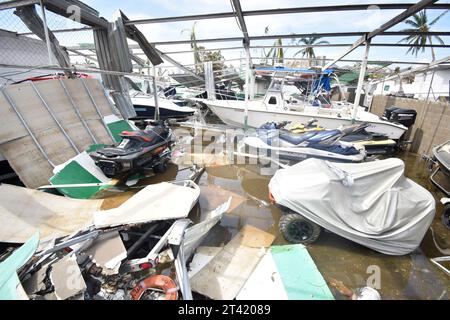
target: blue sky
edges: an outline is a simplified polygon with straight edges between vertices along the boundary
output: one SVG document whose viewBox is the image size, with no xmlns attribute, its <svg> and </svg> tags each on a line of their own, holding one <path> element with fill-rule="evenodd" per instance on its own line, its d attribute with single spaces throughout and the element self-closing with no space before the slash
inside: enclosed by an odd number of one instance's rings
<svg viewBox="0 0 450 320">
<path fill-rule="evenodd" d="M 380 11 L 372 10 L 365 11 L 295 14 L 267 16 L 246 17 L 246 22 L 251 35 L 263 35 L 265 27 L 269 26 L 270 34 L 326 32 L 370 31 L 400 13 L 401 10 Z M 173 16 L 218 12 L 231 12 L 230 0 L 85 0 L 84 2 L 98 10 L 101 16 L 111 20 L 114 14 L 119 8 L 131 19 Z M 139 25 L 140 30 L 145 34 L 150 42 L 189 39 L 189 33 L 181 31 L 192 28 L 193 21 L 171 23 Z M 196 23 L 197 38 L 213 38 L 242 36 L 234 18 L 211 20 L 201 20 Z M 405 55 L 407 48 L 389 48 L 373 47 L 370 53 L 370 59 L 423 61 L 427 62 L 431 60 L 431 54 L 429 49 L 417 57 Z M 311 1 L 299 0 L 241 0 L 241 4 L 244 10 L 306 6 L 312 6 Z M 401 2 L 410 3 L 415 0 L 348 0 L 344 1 L 328 0 L 322 0 L 315 5 L 319 5 L 382 3 L 396 3 Z M 324 55 L 331 58 L 342 52 L 346 48 L 316 48 L 316 55 Z M 433 31 L 450 31 L 450 12 L 433 27 Z M 85 37 L 81 35 L 61 38 L 61 42 L 66 45 L 78 42 L 90 42 L 92 37 Z M 240 42 L 221 42 L 204 44 L 207 48 L 228 47 L 240 46 Z M 171 56 L 185 64 L 193 63 L 192 54 L 177 54 Z M 158 47 L 163 51 L 189 50 L 189 45 L 172 45 Z M 353 43 L 358 37 L 341 37 L 343 38 L 323 39 L 335 43 Z M 242 56 L 241 50 L 235 51 L 222 51 L 226 59 L 235 59 Z M 400 37 L 377 37 L 373 43 L 394 42 L 400 41 Z M 362 55 L 362 47 L 349 54 L 348 59 L 359 59 Z M 438 59 L 449 55 L 449 49 L 435 49 L 436 55 Z M 252 45 L 265 45 L 272 44 L 273 40 L 268 41 L 253 41 Z M 441 10 L 428 10 L 429 16 L 433 18 L 441 13 Z M 4 12 L 0 17 L 0 29 L 7 19 Z M 400 30 L 406 28 L 406 24 L 400 24 L 390 30 Z M 261 49 L 254 49 L 251 56 L 261 56 Z M 288 57 L 293 55 L 298 49 L 290 49 L 286 52 Z M 442 37 L 446 43 L 450 43 L 450 37 Z M 62 26 L 55 22 L 52 27 L 57 28 Z M 450 0 L 443 0 L 439 3 L 450 3 Z M 287 45 L 290 40 L 284 40 Z"/>
<path fill-rule="evenodd" d="M 265 27 L 268 26 L 271 34 L 323 32 L 368 31 L 375 28 L 401 12 L 401 10 L 380 11 L 368 10 L 367 11 L 339 12 L 277 15 L 271 16 L 246 17 L 246 23 L 251 35 L 263 35 Z M 111 18 L 117 8 L 121 8 L 131 19 L 197 14 L 215 12 L 231 12 L 230 0 L 135 0 L 121 1 L 89 0 L 85 2 L 100 11 L 101 15 L 107 18 Z M 184 39 L 188 39 L 189 34 L 180 30 L 192 28 L 193 21 L 186 22 L 142 25 L 138 26 L 151 41 L 164 41 Z M 232 37 L 241 35 L 234 18 L 212 20 L 201 20 L 196 23 L 197 38 Z M 306 6 L 312 6 L 311 1 L 299 0 L 241 0 L 241 4 L 244 10 Z M 370 59 L 401 60 L 408 59 L 426 61 L 432 60 L 429 48 L 424 54 L 420 54 L 417 59 L 413 56 L 405 56 L 406 48 L 371 48 Z M 380 0 L 376 1 L 364 0 L 348 0 L 344 1 L 328 0 L 321 0 L 319 5 L 350 4 L 383 3 L 403 2 L 411 4 L 412 0 Z M 434 31 L 450 31 L 450 12 L 433 27 Z M 331 57 L 338 55 L 345 48 L 316 48 L 316 54 Z M 377 43 L 398 42 L 400 37 L 378 37 L 373 41 Z M 189 50 L 189 46 L 174 45 L 161 47 L 164 51 Z M 204 44 L 207 48 L 240 46 L 240 43 L 230 43 Z M 337 43 L 352 43 L 358 38 L 342 37 L 343 38 L 325 39 Z M 231 59 L 241 57 L 241 51 L 223 51 L 224 57 Z M 188 63 L 192 63 L 192 58 L 190 54 L 179 54 L 172 57 Z M 437 58 L 449 55 L 449 49 L 435 49 Z M 347 57 L 357 59 L 362 56 L 362 47 Z M 433 18 L 440 14 L 442 10 L 429 10 L 429 16 Z M 401 30 L 406 28 L 405 24 L 399 24 L 391 30 Z M 272 44 L 273 40 L 252 43 L 258 45 Z M 286 56 L 291 56 L 298 50 L 289 48 Z M 261 56 L 261 50 L 255 49 L 251 56 Z M 450 37 L 443 37 L 445 43 L 450 43 Z M 438 1 L 442 3 L 449 3 L 450 1 Z M 285 40 L 285 44 L 289 44 L 289 40 Z"/>
</svg>

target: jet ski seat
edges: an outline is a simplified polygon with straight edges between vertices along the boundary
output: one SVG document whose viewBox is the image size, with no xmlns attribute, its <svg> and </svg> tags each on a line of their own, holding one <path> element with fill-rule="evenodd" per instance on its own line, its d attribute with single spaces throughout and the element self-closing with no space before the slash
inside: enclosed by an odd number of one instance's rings
<svg viewBox="0 0 450 320">
<path fill-rule="evenodd" d="M 316 131 L 308 132 L 300 134 L 296 134 L 288 131 L 281 133 L 280 131 L 280 139 L 284 140 L 294 145 L 298 145 L 303 142 L 314 143 L 318 143 L 323 141 L 327 139 L 341 134 L 341 131 L 337 130 L 325 130 L 321 131 Z"/>
</svg>

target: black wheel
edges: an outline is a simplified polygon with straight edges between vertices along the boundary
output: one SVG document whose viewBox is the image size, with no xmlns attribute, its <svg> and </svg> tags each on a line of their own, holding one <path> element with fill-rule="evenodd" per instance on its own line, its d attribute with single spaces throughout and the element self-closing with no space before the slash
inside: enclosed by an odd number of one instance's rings
<svg viewBox="0 0 450 320">
<path fill-rule="evenodd" d="M 166 160 L 164 160 L 162 161 L 154 167 L 153 166 L 153 171 L 156 173 L 163 173 L 167 171 L 168 163 L 168 161 Z"/>
<path fill-rule="evenodd" d="M 445 205 L 441 218 L 442 224 L 449 229 L 450 229 L 450 204 L 446 204 L 448 205 Z"/>
<path fill-rule="evenodd" d="M 298 214 L 286 214 L 281 216 L 279 224 L 279 229 L 282 234 L 287 241 L 292 243 L 301 244 L 308 244 L 312 243 L 317 240 L 321 232 L 321 227 L 315 223 L 305 218 Z"/>
</svg>

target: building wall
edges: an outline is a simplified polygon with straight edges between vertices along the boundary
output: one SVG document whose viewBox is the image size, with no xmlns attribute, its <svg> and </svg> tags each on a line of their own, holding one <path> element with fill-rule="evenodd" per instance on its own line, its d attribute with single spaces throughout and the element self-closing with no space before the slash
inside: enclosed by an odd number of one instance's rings
<svg viewBox="0 0 450 320">
<path fill-rule="evenodd" d="M 401 98 L 389 96 L 375 95 L 372 101 L 371 112 L 380 116 L 383 114 L 386 107 L 394 106 L 416 110 L 417 114 L 416 122 L 408 133 L 407 139 L 411 141 L 410 151 L 420 154 L 430 154 L 433 147 L 450 140 L 450 103 L 435 102 L 420 100 Z"/>
<path fill-rule="evenodd" d="M 414 94 L 414 98 L 421 99 L 426 99 L 427 97 L 432 77 L 432 72 L 416 74 L 413 83 L 407 83 L 406 79 L 403 79 L 402 86 L 405 94 Z M 432 85 L 432 89 L 430 92 L 430 99 L 434 99 L 436 100 L 440 97 L 449 97 L 450 83 L 450 69 L 443 69 L 439 70 L 436 70 Z M 400 89 L 399 78 L 387 81 L 383 83 L 378 83 L 374 94 L 396 94 Z"/>
</svg>

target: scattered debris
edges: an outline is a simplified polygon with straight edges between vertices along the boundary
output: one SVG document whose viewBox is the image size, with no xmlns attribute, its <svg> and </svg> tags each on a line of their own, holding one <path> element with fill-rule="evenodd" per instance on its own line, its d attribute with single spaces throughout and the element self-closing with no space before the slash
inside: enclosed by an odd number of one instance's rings
<svg viewBox="0 0 450 320">
<path fill-rule="evenodd" d="M 55 295 L 58 300 L 64 300 L 78 295 L 86 290 L 86 285 L 82 276 L 81 271 L 78 265 L 76 257 L 73 255 L 68 255 L 51 265 L 50 280 L 53 286 Z"/>
<path fill-rule="evenodd" d="M 268 248 L 274 240 L 274 236 L 257 228 L 247 225 L 245 225 L 233 239 L 202 269 L 192 277 L 190 281 L 192 285 L 193 290 L 210 298 L 218 300 L 230 300 L 235 298 L 256 266 L 263 256 L 265 252 L 265 248 Z"/>
<path fill-rule="evenodd" d="M 24 184 L 31 189 L 47 184 L 49 178 L 52 177 L 54 168 L 87 149 L 92 145 L 111 144 L 114 140 L 114 133 L 117 126 L 123 131 L 122 125 L 130 127 L 129 123 L 116 117 L 117 110 L 113 107 L 105 94 L 104 89 L 97 79 L 56 79 L 36 82 L 30 81 L 4 87 L 0 96 L 0 151 L 9 162 Z"/>
<path fill-rule="evenodd" d="M 189 270 L 188 272 L 189 278 L 191 278 L 196 274 L 212 260 L 222 249 L 222 247 L 198 247 L 189 266 Z"/>
<path fill-rule="evenodd" d="M 0 218 L 2 222 L 0 225 L 0 241 L 12 243 L 24 243 L 34 234 L 36 230 L 39 230 L 42 242 L 68 235 L 78 230 L 87 227 L 91 222 L 93 217 L 92 213 L 99 210 L 104 200 L 76 200 L 22 187 L 0 184 Z"/>
<path fill-rule="evenodd" d="M 28 299 L 26 294 L 17 275 L 17 271 L 27 263 L 37 249 L 39 242 L 39 233 L 36 232 L 26 243 L 16 250 L 4 261 L 0 263 L 0 300 L 19 300 Z"/>
<path fill-rule="evenodd" d="M 251 275 L 237 296 L 237 300 L 333 300 L 334 298 L 326 283 L 307 250 L 302 244 L 294 245 L 272 246 L 260 262 Z"/>
<path fill-rule="evenodd" d="M 151 221 L 186 218 L 194 205 L 197 201 L 200 194 L 200 190 L 198 186 L 191 181 L 187 181 L 187 186 L 164 182 L 157 184 L 148 186 L 134 195 L 128 200 L 117 208 L 95 212 L 93 217 L 94 221 L 94 225 L 98 228 L 116 226 L 126 224 L 137 224 Z M 177 202 L 172 200 L 177 198 Z"/>
</svg>

